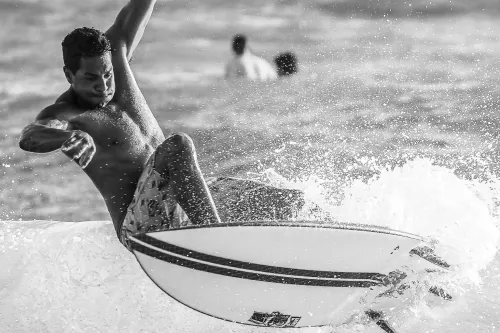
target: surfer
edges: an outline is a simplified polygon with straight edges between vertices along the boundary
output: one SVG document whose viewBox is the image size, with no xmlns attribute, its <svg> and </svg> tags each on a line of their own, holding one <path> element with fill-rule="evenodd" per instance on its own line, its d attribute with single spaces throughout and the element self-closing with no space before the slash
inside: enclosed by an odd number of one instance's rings
<svg viewBox="0 0 500 333">
<path fill-rule="evenodd" d="M 212 190 L 225 220 L 233 221 L 253 219 L 287 219 L 292 217 L 303 204 L 303 195 L 302 191 L 281 189 L 256 182 L 227 177 L 210 179 L 210 190 L 200 170 L 193 141 L 186 133 L 175 133 L 166 138 L 138 86 L 129 63 L 153 11 L 156 0 L 130 0 L 120 11 L 111 27 L 105 32 L 86 27 L 74 29 L 62 40 L 63 71 L 70 87 L 56 99 L 55 103 L 46 107 L 23 129 L 19 144 L 23 150 L 38 153 L 46 153 L 60 150 L 79 165 L 90 178 L 101 194 L 109 212 L 119 240 L 130 249 L 127 238 L 131 234 L 182 226 L 188 223 L 205 224 L 221 222 L 211 194 Z"/>
<path fill-rule="evenodd" d="M 278 77 L 276 69 L 268 62 L 264 59 L 254 54 L 247 45 L 247 39 L 245 35 L 238 34 L 233 37 L 232 44 L 233 58 L 227 63 L 225 71 L 225 76 L 227 79 L 236 78 L 247 78 L 254 81 L 264 81 L 273 80 Z"/>
<path fill-rule="evenodd" d="M 216 223 L 220 221 L 217 211 L 199 167 L 193 142 L 187 134 L 177 133 L 166 138 L 138 86 L 129 64 L 133 54 L 143 35 L 146 26 L 152 14 L 156 0 L 130 0 L 120 11 L 111 27 L 104 32 L 91 28 L 77 28 L 67 35 L 61 43 L 64 63 L 63 72 L 70 86 L 68 90 L 61 94 L 53 104 L 46 107 L 36 116 L 35 120 L 23 129 L 19 144 L 23 150 L 39 153 L 45 153 L 59 150 L 76 162 L 91 179 L 101 194 L 109 212 L 119 239 L 127 246 L 127 236 L 131 233 L 159 229 L 169 223 L 176 215 L 179 204 L 191 221 L 198 221 L 202 223 Z"/>
</svg>

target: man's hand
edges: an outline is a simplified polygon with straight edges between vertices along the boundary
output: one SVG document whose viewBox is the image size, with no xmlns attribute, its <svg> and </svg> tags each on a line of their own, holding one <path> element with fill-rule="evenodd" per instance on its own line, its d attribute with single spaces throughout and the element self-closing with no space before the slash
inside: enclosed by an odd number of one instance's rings
<svg viewBox="0 0 500 333">
<path fill-rule="evenodd" d="M 63 143 L 61 147 L 61 151 L 66 155 L 72 159 L 77 163 L 84 169 L 86 168 L 92 159 L 96 151 L 96 147 L 92 138 L 88 133 L 79 130 L 75 130 L 72 134 L 70 138 Z"/>
<path fill-rule="evenodd" d="M 128 61 L 130 61 L 134 51 L 142 38 L 145 29 L 152 14 L 156 0 L 130 0 L 121 10 L 112 26 L 105 33 L 111 43 L 114 50 L 125 50 L 125 55 Z"/>
</svg>

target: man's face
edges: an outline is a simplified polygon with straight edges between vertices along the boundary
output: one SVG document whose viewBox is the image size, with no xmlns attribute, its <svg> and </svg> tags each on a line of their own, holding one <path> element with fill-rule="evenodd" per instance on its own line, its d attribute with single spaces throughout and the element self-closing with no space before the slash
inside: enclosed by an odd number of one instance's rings
<svg viewBox="0 0 500 333">
<path fill-rule="evenodd" d="M 65 69 L 66 76 L 76 94 L 87 104 L 92 107 L 102 107 L 109 103 L 113 97 L 115 90 L 115 84 L 110 51 L 106 53 L 100 56 L 86 58 L 82 57 L 80 60 L 80 67 L 74 75 L 71 71 Z"/>
</svg>

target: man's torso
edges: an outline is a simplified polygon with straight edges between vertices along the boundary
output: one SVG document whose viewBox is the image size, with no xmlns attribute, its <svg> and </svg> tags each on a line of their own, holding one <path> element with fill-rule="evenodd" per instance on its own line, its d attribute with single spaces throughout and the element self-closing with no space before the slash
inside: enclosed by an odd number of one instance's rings
<svg viewBox="0 0 500 333">
<path fill-rule="evenodd" d="M 104 107 L 91 110 L 78 109 L 68 120 L 72 130 L 81 130 L 89 134 L 93 139 L 96 146 L 96 152 L 91 162 L 84 171 L 91 179 L 103 197 L 116 228 L 118 228 L 126 212 L 128 205 L 132 199 L 137 183 L 147 160 L 154 151 L 165 139 L 157 121 L 151 112 L 134 78 L 124 54 L 115 51 L 112 58 L 113 62 L 116 87 L 116 92 L 111 102 Z M 69 90 L 61 96 L 58 101 L 63 101 L 76 106 L 76 100 Z"/>
<path fill-rule="evenodd" d="M 232 59 L 231 60 L 228 65 L 228 77 L 245 77 L 251 80 L 265 81 L 276 78 L 277 76 L 276 70 L 269 63 L 263 59 L 249 52 L 241 56 L 237 56 Z"/>
</svg>

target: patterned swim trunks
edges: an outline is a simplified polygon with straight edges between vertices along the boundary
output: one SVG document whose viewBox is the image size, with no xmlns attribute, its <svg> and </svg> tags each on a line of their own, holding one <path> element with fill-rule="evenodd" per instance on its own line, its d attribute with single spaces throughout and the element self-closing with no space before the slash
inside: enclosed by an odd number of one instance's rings
<svg viewBox="0 0 500 333">
<path fill-rule="evenodd" d="M 127 212 L 121 227 L 120 236 L 121 241 L 130 251 L 130 245 L 127 236 L 135 234 L 181 227 L 189 225 L 189 219 L 180 206 L 177 204 L 170 179 L 164 178 L 154 169 L 156 153 L 153 153 L 147 162 L 137 185 L 132 201 L 128 207 Z"/>
</svg>

